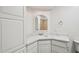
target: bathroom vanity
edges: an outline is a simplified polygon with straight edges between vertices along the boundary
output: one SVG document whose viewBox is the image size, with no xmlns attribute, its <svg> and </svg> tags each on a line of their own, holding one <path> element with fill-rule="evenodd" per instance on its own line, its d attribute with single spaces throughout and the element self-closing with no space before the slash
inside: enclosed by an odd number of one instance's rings
<svg viewBox="0 0 79 59">
<path fill-rule="evenodd" d="M 53 35 L 43 36 L 35 35 L 37 36 L 34 36 L 30 38 L 29 37 L 27 44 L 28 42 L 27 47 L 28 53 L 69 53 L 70 52 L 69 47 L 69 42 L 70 42 L 68 37 L 66 36 L 57 35 L 59 36 L 55 35 Z"/>
</svg>

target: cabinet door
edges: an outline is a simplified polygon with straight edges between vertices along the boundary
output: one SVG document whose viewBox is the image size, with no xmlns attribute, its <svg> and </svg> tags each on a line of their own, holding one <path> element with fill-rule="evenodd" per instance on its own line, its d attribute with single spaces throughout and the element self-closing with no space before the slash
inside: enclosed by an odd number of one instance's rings
<svg viewBox="0 0 79 59">
<path fill-rule="evenodd" d="M 38 49 L 39 53 L 51 53 L 51 48 L 50 44 L 46 45 L 39 45 L 39 47 L 38 48 L 40 49 Z"/>
<path fill-rule="evenodd" d="M 7 20 L 3 20 L 2 23 L 2 49 L 5 50 L 11 49 L 23 44 L 23 21 L 9 20 L 5 19 Z"/>
<path fill-rule="evenodd" d="M 52 40 L 52 53 L 67 53 L 68 51 L 68 47 L 67 46 L 68 42 L 62 41 L 60 41 Z"/>
<path fill-rule="evenodd" d="M 38 44 L 38 52 L 41 53 L 50 53 L 51 51 L 51 44 L 50 40 L 48 41 L 44 40 L 46 41 L 39 41 Z"/>
<path fill-rule="evenodd" d="M 28 49 L 28 53 L 37 53 L 37 43 L 38 42 L 34 43 L 28 46 L 27 49 Z"/>
<path fill-rule="evenodd" d="M 1 51 L 1 44 L 2 46 L 1 42 L 2 38 L 1 40 L 1 28 L 2 30 L 1 25 L 1 20 L 0 22 L 0 53 Z"/>
<path fill-rule="evenodd" d="M 68 52 L 67 48 L 56 46 L 53 45 L 52 48 L 52 53 L 67 53 Z"/>
</svg>

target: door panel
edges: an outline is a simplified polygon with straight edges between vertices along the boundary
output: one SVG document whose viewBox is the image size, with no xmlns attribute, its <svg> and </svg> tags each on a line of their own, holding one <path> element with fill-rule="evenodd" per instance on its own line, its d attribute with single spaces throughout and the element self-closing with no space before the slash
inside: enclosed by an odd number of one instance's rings
<svg viewBox="0 0 79 59">
<path fill-rule="evenodd" d="M 11 49 L 20 45 L 23 44 L 23 21 L 9 20 L 5 20 L 3 21 L 2 22 L 2 49 L 4 50 Z"/>
</svg>

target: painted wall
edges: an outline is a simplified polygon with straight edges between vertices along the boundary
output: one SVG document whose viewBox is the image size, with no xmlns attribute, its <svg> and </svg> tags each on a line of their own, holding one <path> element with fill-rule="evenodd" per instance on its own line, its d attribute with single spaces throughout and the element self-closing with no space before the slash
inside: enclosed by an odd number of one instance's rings
<svg viewBox="0 0 79 59">
<path fill-rule="evenodd" d="M 45 15 L 48 19 L 48 24 L 50 24 L 50 11 L 41 11 L 29 9 L 27 7 L 26 11 L 25 20 L 25 25 L 27 32 L 26 30 L 27 33 L 26 34 L 27 36 L 30 35 L 34 34 L 35 32 L 34 20 L 37 15 Z M 48 26 L 49 31 L 50 31 L 50 27 Z"/>
<path fill-rule="evenodd" d="M 66 7 L 68 6 L 64 7 L 63 6 L 61 7 L 56 7 L 52 10 L 51 15 L 51 26 L 50 24 L 51 29 L 51 33 L 54 33 L 65 34 L 69 35 L 72 40 L 74 39 L 78 39 L 79 41 L 78 35 L 79 37 L 79 7 L 78 6 L 70 7 Z M 63 23 L 64 24 L 60 25 L 58 23 L 61 19 Z"/>
<path fill-rule="evenodd" d="M 26 36 L 31 35 L 33 32 L 34 34 L 34 18 L 38 15 L 43 15 L 47 16 L 48 20 L 49 24 L 48 22 L 49 26 L 48 24 L 49 27 L 48 30 L 49 28 L 49 33 L 53 33 L 66 34 L 70 36 L 71 36 L 72 40 L 73 38 L 77 38 L 79 35 L 79 25 L 78 27 L 79 23 L 79 7 L 75 6 L 73 7 L 69 6 L 71 7 L 67 6 L 69 7 L 65 6 L 66 7 L 63 6 L 61 7 L 54 7 L 52 11 L 38 11 L 30 9 L 31 10 L 27 9 L 26 8 L 25 22 L 25 27 L 26 29 L 24 30 L 28 30 L 26 32 Z M 58 24 L 58 23 L 60 20 L 64 23 L 61 25 Z"/>
<path fill-rule="evenodd" d="M 31 23 L 33 23 L 32 19 L 32 15 L 25 6 L 24 9 L 24 42 L 27 43 L 27 37 L 28 39 L 33 32 L 32 29 L 33 31 L 33 24 Z"/>
</svg>

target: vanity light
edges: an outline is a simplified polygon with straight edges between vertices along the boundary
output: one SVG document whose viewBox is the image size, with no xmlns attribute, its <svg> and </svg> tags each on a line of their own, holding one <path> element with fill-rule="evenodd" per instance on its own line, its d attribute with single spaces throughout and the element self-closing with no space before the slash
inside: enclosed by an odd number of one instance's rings
<svg viewBox="0 0 79 59">
<path fill-rule="evenodd" d="M 46 16 L 42 15 L 37 15 L 35 18 L 35 30 L 38 31 L 44 32 L 48 30 L 48 18 Z"/>
</svg>

